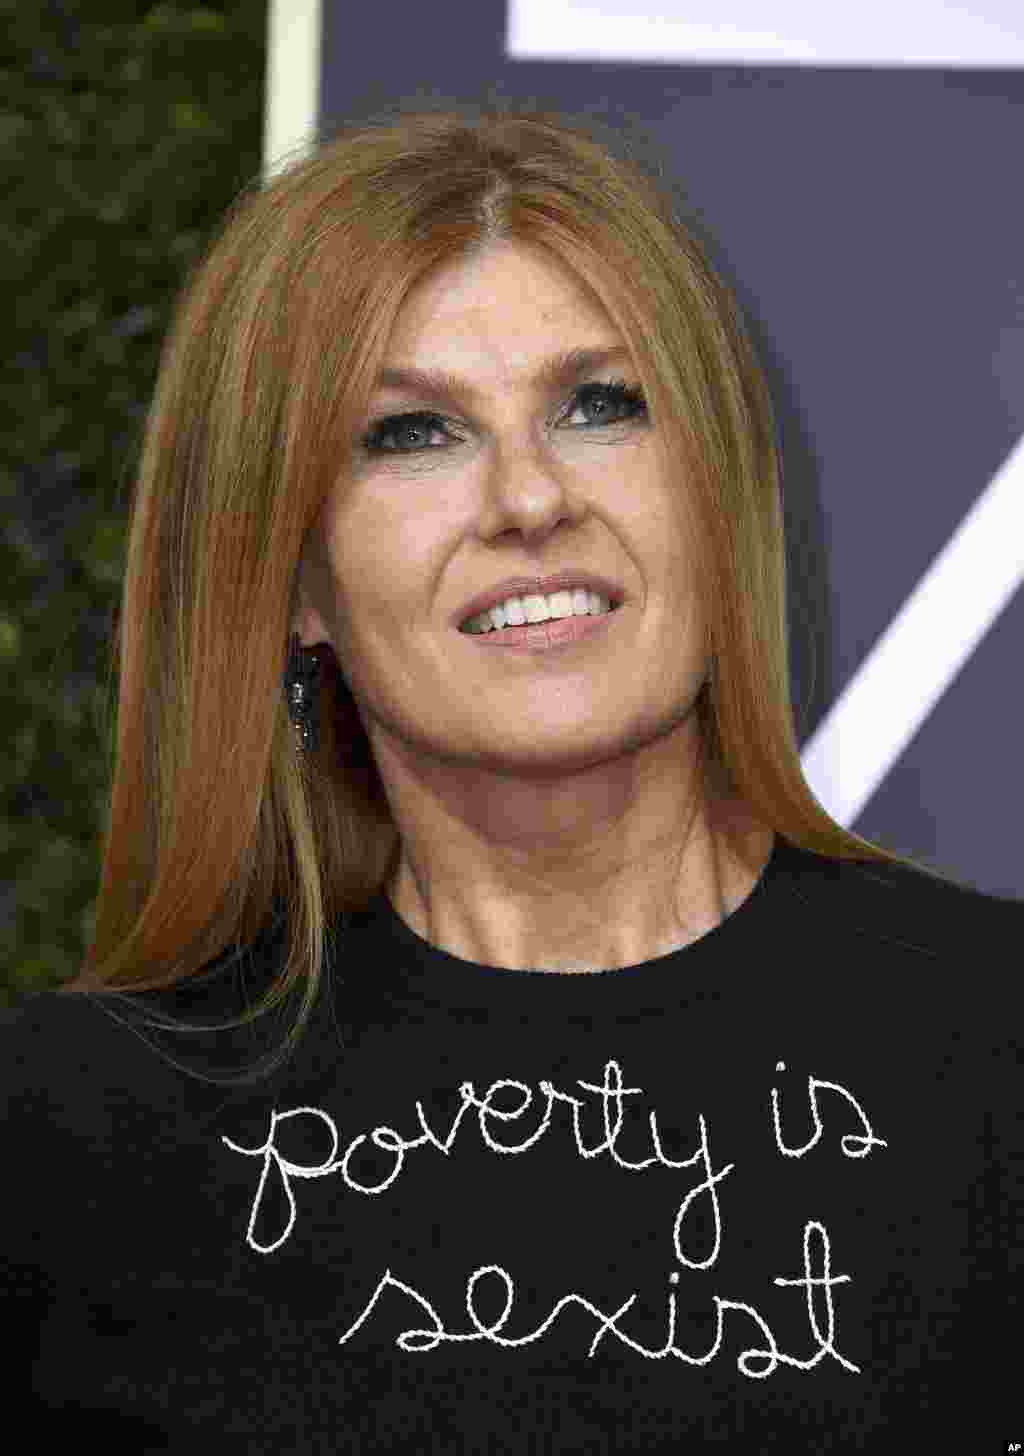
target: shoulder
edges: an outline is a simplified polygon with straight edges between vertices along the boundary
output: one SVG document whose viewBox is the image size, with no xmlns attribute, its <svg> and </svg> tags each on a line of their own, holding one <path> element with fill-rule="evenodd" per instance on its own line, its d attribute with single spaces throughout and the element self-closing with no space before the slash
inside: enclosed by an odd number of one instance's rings
<svg viewBox="0 0 1024 1456">
<path fill-rule="evenodd" d="M 767 891 L 776 898 L 777 964 L 794 999 L 824 1026 L 841 1027 L 844 1037 L 870 1048 L 884 1064 L 918 1068 L 925 1081 L 955 1075 L 965 1106 L 974 1105 L 1003 1127 L 1020 1101 L 1021 1070 L 1024 1065 L 1024 993 L 1020 971 L 1024 954 L 1024 901 L 998 896 L 902 864 L 821 856 L 789 846 L 783 853 Z M 1020 1126 L 1005 1135 L 1020 1137 Z"/>
<path fill-rule="evenodd" d="M 0 1008 L 0 1045 L 4 1049 L 0 1064 L 6 1070 L 20 1064 L 38 1052 L 48 1038 L 73 1025 L 80 1025 L 83 1016 L 95 1015 L 92 998 L 81 993 L 70 993 L 59 987 L 33 992 L 22 998 L 16 1005 Z"/>
<path fill-rule="evenodd" d="M 789 845 L 784 852 L 779 879 L 791 892 L 828 919 L 835 930 L 940 960 L 982 952 L 1019 967 L 1024 949 L 1024 900 L 1000 896 L 903 864 L 869 860 L 850 860 L 821 856 Z"/>
<path fill-rule="evenodd" d="M 1024 901 L 996 895 L 901 864 L 824 857 L 791 849 L 776 880 L 781 892 L 792 895 L 793 925 L 806 924 L 807 974 L 813 976 L 818 995 L 832 996 L 840 982 L 878 1018 L 900 1023 L 908 1036 L 933 1036 L 940 1027 L 951 1028 L 997 1078 L 1019 1078 L 1024 1020 Z"/>
<path fill-rule="evenodd" d="M 108 1069 L 116 1046 L 112 1034 L 117 1023 L 102 1013 L 96 997 L 54 989 L 32 993 L 17 1005 L 0 1010 L 0 1098 L 14 1111 L 46 1111 L 48 1102 L 57 1105 L 68 1100 L 73 1088 L 77 1097 L 95 1080 L 95 1073 L 102 1068 Z"/>
</svg>

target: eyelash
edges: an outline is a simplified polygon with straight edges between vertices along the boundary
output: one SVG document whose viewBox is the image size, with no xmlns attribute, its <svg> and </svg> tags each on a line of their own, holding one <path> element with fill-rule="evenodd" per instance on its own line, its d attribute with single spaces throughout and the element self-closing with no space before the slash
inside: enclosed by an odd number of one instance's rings
<svg viewBox="0 0 1024 1456">
<path fill-rule="evenodd" d="M 596 421 L 569 428 L 585 430 L 626 423 L 635 415 L 647 415 L 647 405 L 643 391 L 637 386 L 627 386 L 625 379 L 618 378 L 607 382 L 592 382 L 579 387 L 569 401 L 571 407 L 565 412 L 571 414 L 584 403 L 596 398 L 604 398 L 612 407 L 627 406 L 631 412 L 627 420 Z M 379 443 L 380 439 L 413 422 L 422 427 L 438 425 L 456 440 L 461 442 L 462 437 L 451 432 L 444 417 L 431 412 L 420 411 L 388 416 L 374 423 L 361 441 L 363 448 L 370 454 L 415 454 L 438 449 L 438 446 L 420 446 L 409 449 L 385 449 Z"/>
</svg>

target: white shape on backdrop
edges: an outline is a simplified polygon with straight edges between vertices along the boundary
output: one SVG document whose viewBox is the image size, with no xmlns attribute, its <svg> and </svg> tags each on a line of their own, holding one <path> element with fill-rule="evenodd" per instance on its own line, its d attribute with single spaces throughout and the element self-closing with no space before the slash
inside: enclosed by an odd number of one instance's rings
<svg viewBox="0 0 1024 1456">
<path fill-rule="evenodd" d="M 864 67 L 1015 68 L 1024 66 L 1024 4 L 1019 0 L 976 0 L 968 7 L 931 0 L 860 0 L 857 5 L 823 4 L 815 0 L 705 0 L 507 0 L 506 54 L 512 59 L 715 64 Z"/>
<path fill-rule="evenodd" d="M 321 69 L 322 0 L 268 0 L 264 131 L 262 152 L 264 185 L 289 162 L 297 161 L 315 141 L 319 118 Z"/>
<path fill-rule="evenodd" d="M 1024 440 L 1023 436 L 860 666 L 801 752 L 805 776 L 818 800 L 835 820 L 850 828 L 1024 580 Z"/>
</svg>

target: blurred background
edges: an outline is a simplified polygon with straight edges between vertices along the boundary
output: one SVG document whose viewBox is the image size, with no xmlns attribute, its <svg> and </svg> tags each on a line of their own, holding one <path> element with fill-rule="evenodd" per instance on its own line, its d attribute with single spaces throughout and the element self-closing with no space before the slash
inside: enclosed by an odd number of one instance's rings
<svg viewBox="0 0 1024 1456">
<path fill-rule="evenodd" d="M 147 407 L 174 296 L 209 231 L 261 163 L 267 24 L 266 0 L 148 3 L 138 0 L 2 0 L 0 7 L 0 278 L 4 316 L 0 406 L 0 1004 L 13 1005 L 23 991 L 57 984 L 77 973 L 92 933 L 115 723 L 109 721 L 110 646 L 123 572 L 128 505 Z"/>
</svg>

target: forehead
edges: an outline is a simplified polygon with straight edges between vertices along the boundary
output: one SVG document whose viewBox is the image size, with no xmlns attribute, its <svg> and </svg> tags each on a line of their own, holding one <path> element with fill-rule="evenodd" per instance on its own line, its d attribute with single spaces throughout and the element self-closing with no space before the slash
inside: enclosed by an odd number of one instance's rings
<svg viewBox="0 0 1024 1456">
<path fill-rule="evenodd" d="M 410 371 L 426 368 L 545 386 L 570 379 L 574 361 L 584 368 L 596 361 L 582 359 L 582 351 L 621 349 L 629 356 L 619 330 L 592 289 L 559 260 L 536 248 L 500 243 L 466 259 L 452 260 L 434 269 L 413 287 L 398 313 L 382 361 L 379 385 L 405 383 Z"/>
</svg>

